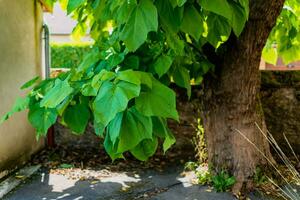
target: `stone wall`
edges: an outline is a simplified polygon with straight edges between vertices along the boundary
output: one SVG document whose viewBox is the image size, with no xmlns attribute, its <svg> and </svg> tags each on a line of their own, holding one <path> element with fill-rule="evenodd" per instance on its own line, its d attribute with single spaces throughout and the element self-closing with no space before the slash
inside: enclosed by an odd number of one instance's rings
<svg viewBox="0 0 300 200">
<path fill-rule="evenodd" d="M 279 144 L 289 154 L 291 151 L 285 141 L 283 134 L 285 134 L 292 146 L 294 150 L 298 153 L 300 153 L 300 71 L 290 71 L 288 72 L 263 72 L 262 77 L 261 98 L 266 121 L 268 130 L 272 134 Z"/>
</svg>

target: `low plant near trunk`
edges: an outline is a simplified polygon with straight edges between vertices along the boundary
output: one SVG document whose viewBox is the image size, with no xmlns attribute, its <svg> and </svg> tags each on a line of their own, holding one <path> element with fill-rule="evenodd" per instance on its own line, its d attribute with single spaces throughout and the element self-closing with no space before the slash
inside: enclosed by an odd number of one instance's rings
<svg viewBox="0 0 300 200">
<path fill-rule="evenodd" d="M 263 48 L 267 42 L 264 54 L 265 58 L 272 61 L 276 60 L 278 53 L 287 62 L 300 57 L 299 44 L 300 40 L 299 27 L 299 0 L 287 0 L 283 10 L 284 0 L 132 0 L 128 1 L 110 0 L 67 0 L 61 5 L 79 22 L 74 29 L 74 35 L 85 34 L 88 27 L 95 41 L 94 48 L 83 60 L 79 66 L 53 79 L 48 79 L 36 84 L 36 79 L 25 84 L 22 88 L 33 87 L 25 98 L 19 99 L 13 109 L 3 119 L 9 118 L 15 112 L 29 108 L 28 119 L 36 129 L 38 137 L 46 135 L 48 128 L 56 122 L 58 116 L 61 116 L 61 122 L 78 134 L 83 133 L 88 121 L 93 121 L 96 134 L 105 138 L 104 147 L 112 159 L 122 158 L 124 152 L 129 151 L 138 159 L 145 160 L 156 151 L 159 139 L 164 139 L 163 146 L 165 151 L 176 141 L 165 123 L 169 118 L 179 120 L 176 108 L 176 95 L 168 86 L 173 82 L 187 90 L 187 96 L 191 96 L 191 84 L 204 84 L 203 110 L 204 114 L 203 119 L 208 147 L 208 160 L 219 174 L 224 167 L 236 177 L 234 191 L 239 191 L 245 185 L 249 188 L 257 165 L 265 164 L 264 159 L 234 130 L 238 129 L 243 132 L 265 152 L 269 153 L 268 144 L 255 128 L 254 121 L 264 125 L 264 117 L 257 112 L 259 103 L 257 92 L 259 88 L 259 65 Z M 46 0 L 51 7 L 55 0 Z M 277 49 L 272 48 L 277 43 Z M 270 40 L 267 39 L 271 31 Z M 276 20 L 280 16 L 276 26 Z"/>
</svg>

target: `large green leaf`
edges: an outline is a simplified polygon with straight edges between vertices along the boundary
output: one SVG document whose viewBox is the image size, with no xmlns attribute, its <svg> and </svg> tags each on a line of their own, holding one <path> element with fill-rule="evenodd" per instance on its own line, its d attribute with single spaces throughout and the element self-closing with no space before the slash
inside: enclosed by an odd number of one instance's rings
<svg viewBox="0 0 300 200">
<path fill-rule="evenodd" d="M 106 57 L 106 61 L 108 64 L 110 68 L 112 68 L 120 64 L 124 59 L 124 53 L 113 53 L 115 54 L 110 54 L 110 55 Z"/>
<path fill-rule="evenodd" d="M 179 7 L 183 6 L 187 1 L 188 0 L 170 0 L 171 3 L 173 7 L 174 8 L 178 6 Z"/>
<path fill-rule="evenodd" d="M 124 81 L 138 85 L 143 84 L 149 87 L 150 88 L 152 88 L 152 75 L 149 73 L 138 71 L 128 70 L 124 70 L 126 71 L 121 71 L 117 73 L 117 80 L 121 80 Z"/>
<path fill-rule="evenodd" d="M 158 145 L 158 140 L 155 136 L 153 139 L 146 139 L 141 142 L 135 148 L 130 151 L 133 156 L 138 159 L 142 161 L 147 161 L 149 157 L 153 156 L 155 153 L 157 149 Z"/>
<path fill-rule="evenodd" d="M 179 86 L 187 89 L 187 92 L 189 99 L 191 95 L 191 90 L 190 75 L 188 70 L 184 67 L 178 64 L 174 67 L 173 73 L 172 71 L 172 76 L 173 78 L 175 83 Z"/>
<path fill-rule="evenodd" d="M 30 87 L 34 85 L 39 79 L 39 76 L 36 77 L 30 80 L 21 86 L 21 89 L 25 89 Z"/>
<path fill-rule="evenodd" d="M 133 148 L 143 140 L 146 139 L 151 139 L 152 137 L 152 121 L 150 117 L 148 117 L 144 116 L 134 109 L 129 109 L 124 115 L 122 126 L 119 136 L 118 151 L 119 152 L 123 152 L 129 150 Z"/>
<path fill-rule="evenodd" d="M 27 109 L 30 101 L 30 98 L 28 97 L 24 97 L 26 98 L 17 98 L 11 110 L 3 116 L 0 120 L 0 125 L 6 120 L 10 118 L 14 113 L 23 111 L 23 110 Z"/>
<path fill-rule="evenodd" d="M 104 69 L 102 69 L 98 74 L 94 75 L 94 77 L 90 80 L 84 84 L 82 85 L 81 89 L 81 93 L 85 96 L 97 96 L 99 90 L 102 83 L 107 80 L 111 80 L 115 78 L 115 73 L 113 72 L 108 71 Z"/>
<path fill-rule="evenodd" d="M 169 129 L 167 125 L 167 123 L 165 119 L 157 117 L 152 117 L 153 131 L 154 135 L 155 135 L 160 138 L 164 138 L 163 149 L 165 153 L 176 141 L 175 137 Z"/>
<path fill-rule="evenodd" d="M 35 95 L 36 99 L 40 99 L 43 98 L 46 93 L 53 88 L 55 83 L 55 79 L 46 79 L 42 81 L 36 86 L 35 86 L 31 92 L 31 95 Z"/>
<path fill-rule="evenodd" d="M 151 0 L 144 0 L 139 2 L 139 3 L 136 7 L 132 12 L 121 34 L 121 38 L 124 42 L 127 48 L 131 51 L 135 51 L 138 47 L 144 43 L 147 38 L 148 33 L 151 31 L 157 31 L 158 25 L 158 17 L 156 8 L 153 4 Z"/>
<path fill-rule="evenodd" d="M 217 14 L 222 16 L 229 20 L 231 20 L 233 13 L 232 15 L 232 10 L 230 5 L 227 0 L 199 0 L 200 4 L 205 10 L 210 11 Z"/>
<path fill-rule="evenodd" d="M 200 0 L 200 4 L 204 9 L 212 12 L 221 16 L 222 16 L 228 20 L 233 29 L 234 33 L 238 36 L 239 36 L 243 29 L 247 19 L 248 19 L 249 6 L 247 1 L 245 0 L 241 0 L 238 2 L 231 1 L 225 0 Z"/>
<path fill-rule="evenodd" d="M 122 71 L 118 72 L 117 77 L 117 79 L 131 83 L 138 85 L 142 84 L 141 83 L 141 80 L 140 73 L 132 70 L 125 70 L 127 71 Z"/>
<path fill-rule="evenodd" d="M 111 121 L 107 127 L 107 131 L 109 135 L 111 142 L 112 140 L 112 142 L 114 146 L 116 142 L 117 142 L 120 135 L 120 133 L 122 126 L 123 116 L 123 112 L 119 113 L 118 113 L 115 118 Z"/>
<path fill-rule="evenodd" d="M 116 19 L 119 24 L 121 24 L 126 23 L 129 17 L 132 12 L 132 11 L 136 6 L 137 3 L 136 0 L 132 0 L 130 1 L 123 1 L 122 5 L 118 8 L 116 15 Z"/>
<path fill-rule="evenodd" d="M 99 88 L 100 88 L 100 84 L 99 83 L 99 87 L 93 87 L 91 83 L 91 81 L 87 83 L 82 86 L 81 91 L 82 95 L 87 96 L 97 96 Z"/>
<path fill-rule="evenodd" d="M 118 153 L 116 147 L 112 142 L 110 138 L 109 134 L 106 134 L 104 142 L 104 146 L 105 150 L 113 161 L 116 159 L 123 158 L 124 158 L 123 154 L 122 153 Z"/>
<path fill-rule="evenodd" d="M 54 87 L 48 91 L 43 99 L 42 98 L 41 105 L 42 107 L 53 108 L 57 107 L 63 100 L 73 92 L 73 89 L 69 84 L 67 80 L 61 81 L 63 80 L 57 79 L 56 79 Z"/>
<path fill-rule="evenodd" d="M 185 44 L 183 40 L 174 32 L 170 31 L 169 30 L 166 34 L 166 41 L 170 48 L 171 49 L 178 55 L 184 55 L 184 50 Z"/>
<path fill-rule="evenodd" d="M 140 92 L 140 85 L 138 85 L 123 81 L 120 81 L 116 83 L 113 83 L 109 81 L 105 81 L 101 86 L 98 94 L 93 104 L 94 116 L 96 121 L 99 122 L 105 126 L 113 119 L 115 118 L 116 114 L 125 110 L 127 106 L 129 100 L 133 98 L 138 96 Z"/>
<path fill-rule="evenodd" d="M 232 8 L 232 17 L 229 21 L 231 22 L 231 25 L 236 36 L 239 36 L 243 30 L 246 22 L 248 18 L 248 16 L 245 9 L 239 4 L 235 2 L 230 2 L 230 4 Z"/>
<path fill-rule="evenodd" d="M 65 98 L 63 102 L 56 107 L 57 113 L 58 111 L 59 116 L 62 116 L 65 110 L 69 105 L 72 101 L 74 96 L 72 95 L 70 95 L 66 98 Z"/>
<path fill-rule="evenodd" d="M 245 14 L 247 17 L 248 20 L 249 14 L 249 0 L 239 0 L 240 5 L 244 8 Z"/>
<path fill-rule="evenodd" d="M 107 129 L 107 133 L 109 136 L 111 142 L 114 147 L 115 154 L 122 153 L 126 151 L 131 150 L 140 143 L 143 139 L 152 139 L 152 121 L 150 117 L 144 116 L 137 111 L 133 107 L 123 113 L 116 116 L 110 123 Z"/>
<path fill-rule="evenodd" d="M 67 14 L 70 14 L 72 12 L 85 2 L 85 0 L 68 0 L 67 9 Z"/>
<path fill-rule="evenodd" d="M 168 71 L 172 64 L 173 60 L 170 56 L 165 55 L 161 55 L 156 61 L 153 66 L 155 71 L 159 76 L 160 77 L 166 73 Z"/>
<path fill-rule="evenodd" d="M 207 21 L 208 32 L 207 39 L 210 44 L 217 48 L 220 44 L 228 39 L 231 32 L 231 28 L 228 22 L 224 17 L 211 13 L 208 17 Z"/>
<path fill-rule="evenodd" d="M 97 50 L 93 50 L 93 51 L 85 56 L 83 60 L 80 64 L 76 70 L 79 72 L 83 72 L 87 70 L 90 66 L 94 64 L 98 61 L 99 61 L 100 57 L 101 57 L 98 51 Z"/>
<path fill-rule="evenodd" d="M 155 79 L 153 79 L 153 82 L 152 89 L 141 93 L 139 97 L 137 97 L 135 101 L 137 110 L 143 114 L 147 116 L 159 116 L 168 118 L 172 118 L 176 120 L 178 120 L 178 114 L 176 108 L 176 97 L 175 92 Z"/>
<path fill-rule="evenodd" d="M 67 125 L 70 129 L 76 133 L 80 134 L 84 133 L 90 117 L 90 112 L 87 104 L 77 104 L 76 105 L 67 107 L 67 108 L 64 113 L 63 118 L 63 120 Z"/>
<path fill-rule="evenodd" d="M 181 30 L 186 33 L 192 36 L 195 40 L 199 40 L 200 37 L 204 30 L 204 22 L 202 17 L 195 7 L 190 5 L 191 6 L 186 6 L 184 10 L 184 15 L 183 20 L 181 26 Z"/>
<path fill-rule="evenodd" d="M 168 1 L 164 0 L 157 0 L 155 3 L 157 7 L 158 10 L 161 23 L 165 31 L 171 31 L 175 33 L 176 33 L 179 31 L 182 19 L 183 13 L 183 8 L 179 8 L 177 7 L 173 8 L 172 4 Z"/>
<path fill-rule="evenodd" d="M 280 52 L 280 54 L 282 58 L 284 63 L 287 64 L 288 64 L 294 61 L 300 60 L 300 47 L 299 45 L 297 46 L 298 45 L 294 45 L 289 48 L 285 50 Z"/>
<path fill-rule="evenodd" d="M 94 118 L 94 122 L 93 124 L 95 132 L 96 135 L 100 137 L 103 137 L 104 135 L 105 127 L 101 122 L 97 122 Z"/>
<path fill-rule="evenodd" d="M 278 57 L 277 50 L 278 49 L 274 48 L 270 47 L 271 48 L 264 48 L 262 53 L 262 57 L 265 61 L 274 65 L 276 65 Z"/>
<path fill-rule="evenodd" d="M 28 118 L 33 127 L 36 129 L 37 133 L 37 137 L 43 136 L 47 134 L 47 130 L 55 123 L 57 118 L 57 114 L 56 109 L 52 108 L 43 108 L 38 105 L 39 104 L 34 104 L 36 105 L 31 106 L 28 114 Z"/>
</svg>

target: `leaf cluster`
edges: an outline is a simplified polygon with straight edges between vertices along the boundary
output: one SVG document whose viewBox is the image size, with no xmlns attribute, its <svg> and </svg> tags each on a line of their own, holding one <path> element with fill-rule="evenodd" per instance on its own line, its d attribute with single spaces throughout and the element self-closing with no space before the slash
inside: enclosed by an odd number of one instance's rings
<svg viewBox="0 0 300 200">
<path fill-rule="evenodd" d="M 81 64 L 81 68 L 74 69 L 69 72 L 62 74 L 57 78 L 47 79 L 37 83 L 38 78 L 34 78 L 22 86 L 23 89 L 33 87 L 26 97 L 17 99 L 13 109 L 3 117 L 1 121 L 8 119 L 14 113 L 29 108 L 28 118 L 33 127 L 36 129 L 38 138 L 46 135 L 47 131 L 59 118 L 61 123 L 71 129 L 74 134 L 83 134 L 87 125 L 91 120 L 93 124 L 97 135 L 105 138 L 104 145 L 105 149 L 112 159 L 123 158 L 123 153 L 129 151 L 138 159 L 144 161 L 154 154 L 158 145 L 158 140 L 163 140 L 163 148 L 165 152 L 176 140 L 166 124 L 166 119 L 171 118 L 178 121 L 178 114 L 176 110 L 175 99 L 175 93 L 170 89 L 155 79 L 152 74 L 146 72 L 134 71 L 130 69 L 122 71 L 108 71 L 102 67 L 106 66 L 98 62 L 97 58 L 93 60 L 88 56 L 85 61 L 89 66 L 87 71 L 81 71 L 85 66 Z"/>
</svg>

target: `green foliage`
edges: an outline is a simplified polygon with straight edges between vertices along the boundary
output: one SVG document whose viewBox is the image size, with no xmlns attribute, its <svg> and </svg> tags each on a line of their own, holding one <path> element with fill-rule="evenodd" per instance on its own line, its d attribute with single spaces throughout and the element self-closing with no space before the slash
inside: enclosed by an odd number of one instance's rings
<svg viewBox="0 0 300 200">
<path fill-rule="evenodd" d="M 216 175 L 211 178 L 213 187 L 219 192 L 224 192 L 231 188 L 235 183 L 236 181 L 234 176 L 230 176 L 226 171 L 222 170 L 219 174 Z"/>
<path fill-rule="evenodd" d="M 59 168 L 65 169 L 69 169 L 74 168 L 74 165 L 72 164 L 68 164 L 64 163 L 60 165 L 59 164 Z"/>
<path fill-rule="evenodd" d="M 2 117 L 0 121 L 0 125 L 2 123 L 13 115 L 14 113 L 23 111 L 24 110 L 28 108 L 30 99 L 27 97 L 23 98 L 17 98 L 16 101 L 13 106 L 11 110 Z"/>
<path fill-rule="evenodd" d="M 20 89 L 25 89 L 30 87 L 34 84 L 40 79 L 39 76 L 36 77 L 30 80 L 24 84 L 22 85 Z"/>
<path fill-rule="evenodd" d="M 55 108 L 67 97 L 73 92 L 73 88 L 72 88 L 67 80 L 61 81 L 63 80 L 57 79 L 56 78 L 53 88 L 51 88 L 43 98 L 40 103 L 41 107 L 51 108 Z"/>
<path fill-rule="evenodd" d="M 169 129 L 168 129 L 166 120 L 164 118 L 158 117 L 152 117 L 153 131 L 155 136 L 159 137 L 160 138 L 164 138 L 163 149 L 165 153 L 175 142 L 176 141 L 173 135 Z"/>
<path fill-rule="evenodd" d="M 51 108 L 40 107 L 38 104 L 34 104 L 29 106 L 30 110 L 28 114 L 28 118 L 33 127 L 36 128 L 37 136 L 38 137 L 46 135 L 47 131 L 50 127 L 52 125 L 56 122 L 57 117 L 57 113 L 55 109 Z"/>
<path fill-rule="evenodd" d="M 73 68 L 78 67 L 85 55 L 91 52 L 91 45 L 93 44 L 87 43 L 78 44 L 74 43 L 65 43 L 61 44 L 57 43 L 52 43 L 51 45 L 50 43 L 51 51 L 51 67 L 54 68 Z"/>
<path fill-rule="evenodd" d="M 166 55 L 162 55 L 159 57 L 158 58 L 154 64 L 154 69 L 156 73 L 157 73 L 159 77 L 161 77 L 168 72 L 168 71 L 171 66 L 173 61 L 171 57 Z"/>
<path fill-rule="evenodd" d="M 137 85 L 129 82 L 121 81 L 115 84 L 108 80 L 103 83 L 102 84 L 99 90 L 99 92 L 96 98 L 93 103 L 93 109 L 95 113 L 95 120 L 99 123 L 103 124 L 105 126 L 113 119 L 114 119 L 117 114 L 118 113 L 125 110 L 129 101 L 135 97 L 139 96 L 140 90 L 140 85 Z M 106 105 L 111 105 L 109 106 Z"/>
<path fill-rule="evenodd" d="M 264 173 L 261 168 L 257 167 L 253 178 L 254 179 L 254 183 L 257 185 L 260 185 L 266 182 L 267 182 L 268 179 L 267 178 L 264 174 Z"/>
<path fill-rule="evenodd" d="M 85 0 L 69 0 L 67 6 L 67 14 L 70 14 L 72 12 L 85 2 Z"/>
<path fill-rule="evenodd" d="M 197 168 L 196 171 L 196 175 L 198 179 L 198 184 L 202 184 L 202 185 L 211 183 L 212 179 L 212 176 L 209 170 L 206 166 L 201 166 Z"/>
<path fill-rule="evenodd" d="M 167 87 L 162 84 L 159 82 L 153 79 L 152 86 L 152 88 L 145 91 L 141 92 L 140 96 L 135 100 L 137 110 L 147 116 L 157 116 L 167 118 L 172 118 L 176 120 L 180 119 L 176 110 L 176 101 L 175 93 Z"/>
<path fill-rule="evenodd" d="M 264 48 L 262 54 L 262 56 L 265 61 L 274 65 L 276 65 L 278 57 L 278 53 L 276 48 L 271 47 L 269 48 Z"/>
<path fill-rule="evenodd" d="M 75 106 L 70 105 L 65 111 L 63 117 L 63 121 L 76 135 L 76 133 L 81 134 L 85 131 L 87 125 L 90 117 L 90 113 L 88 105 L 84 102 L 80 102 L 80 103 L 73 105 Z"/>
<path fill-rule="evenodd" d="M 158 139 L 156 138 L 152 139 L 146 139 L 144 140 L 138 145 L 130 151 L 135 157 L 142 161 L 145 161 L 155 153 L 158 145 Z"/>
<path fill-rule="evenodd" d="M 180 27 L 182 31 L 192 36 L 195 40 L 199 40 L 201 36 L 204 31 L 204 25 L 203 27 L 204 20 L 201 15 L 198 11 L 194 6 L 190 5 L 191 6 L 186 7 L 184 11 L 183 21 L 182 22 L 181 27 Z M 193 23 L 198 24 L 198 26 L 194 26 L 192 25 Z"/>
<path fill-rule="evenodd" d="M 195 171 L 197 169 L 198 165 L 198 163 L 190 161 L 186 163 L 185 164 L 184 169 L 186 170 Z"/>
<path fill-rule="evenodd" d="M 129 19 L 122 19 L 127 21 L 121 33 L 121 39 L 125 44 L 127 48 L 131 51 L 135 51 L 139 46 L 144 43 L 147 38 L 148 33 L 151 31 L 156 31 L 158 27 L 157 15 L 157 11 L 151 0 L 143 0 L 136 4 L 135 8 L 132 11 L 129 15 Z"/>
<path fill-rule="evenodd" d="M 217 192 L 224 192 L 228 190 L 234 185 L 236 181 L 234 176 L 230 176 L 224 169 L 220 173 L 213 175 L 210 168 L 206 163 L 202 164 L 200 164 L 193 162 L 190 162 L 186 163 L 185 168 L 186 169 L 194 171 L 197 177 L 197 183 L 202 185 L 207 184 L 211 184 Z"/>
<path fill-rule="evenodd" d="M 270 34 L 268 41 L 264 49 L 263 54 L 263 58 L 268 62 L 272 64 L 276 64 L 277 58 L 280 57 L 282 58 L 284 63 L 287 64 L 293 61 L 300 60 L 300 4 L 299 0 L 286 0 L 285 5 L 278 19 L 277 18 L 277 23 Z"/>
<path fill-rule="evenodd" d="M 159 140 L 163 140 L 163 147 L 165 152 L 175 142 L 175 138 L 167 126 L 167 119 L 180 120 L 176 108 L 176 95 L 168 86 L 172 82 L 187 90 L 187 95 L 191 97 L 191 80 L 196 84 L 200 84 L 203 76 L 214 69 L 203 50 L 203 45 L 212 45 L 214 51 L 218 52 L 223 43 L 227 41 L 231 33 L 239 37 L 248 18 L 249 11 L 248 0 L 155 0 L 133 0 L 129 1 L 109 0 L 65 0 L 60 1 L 69 14 L 78 21 L 73 31 L 74 38 L 85 34 L 88 29 L 95 42 L 92 49 L 81 59 L 82 54 L 70 47 L 58 47 L 53 45 L 52 56 L 53 67 L 70 67 L 71 70 L 53 79 L 49 79 L 38 82 L 34 79 L 25 84 L 22 88 L 31 88 L 24 100 L 18 101 L 11 111 L 2 119 L 7 120 L 13 113 L 29 108 L 29 120 L 36 129 L 38 137 L 46 134 L 47 130 L 56 120 L 59 115 L 62 119 L 61 123 L 77 134 L 83 133 L 88 122 L 93 122 L 96 134 L 100 137 L 104 137 L 104 145 L 105 149 L 112 159 L 123 158 L 123 153 L 129 151 L 137 158 L 144 161 L 156 151 Z M 275 30 L 271 37 L 271 41 L 279 41 L 278 50 L 283 53 L 285 62 L 290 60 L 298 53 L 296 45 L 299 38 L 297 17 L 286 9 L 278 23 L 283 28 Z M 221 190 L 230 186 L 235 181 L 224 172 L 219 175 L 215 180 L 217 187 Z M 294 0 L 289 0 L 288 4 L 293 8 L 297 8 Z M 284 22 L 285 16 L 291 17 L 289 26 Z M 282 39 L 285 34 L 289 33 L 289 42 Z M 50 6 L 57 0 L 48 0 Z M 292 56 L 285 52 L 293 52 Z M 60 62 L 54 60 L 66 59 Z"/>
<path fill-rule="evenodd" d="M 123 158 L 123 153 L 129 151 L 138 159 L 144 161 L 154 154 L 158 145 L 158 139 L 164 140 L 163 145 L 165 152 L 175 141 L 174 137 L 167 127 L 166 122 L 166 118 L 170 117 L 178 119 L 175 103 L 175 95 L 173 91 L 155 79 L 151 73 L 129 70 L 119 71 L 115 72 L 104 70 L 99 70 L 99 64 L 92 64 L 90 68 L 90 73 L 83 72 L 78 68 L 61 75 L 55 79 L 49 79 L 32 85 L 33 89 L 28 94 L 26 98 L 18 100 L 12 111 L 5 115 L 3 120 L 7 119 L 14 113 L 29 108 L 29 112 L 28 117 L 30 122 L 37 131 L 37 137 L 44 136 L 51 125 L 55 123 L 58 116 L 62 117 L 62 124 L 68 127 L 76 134 L 83 134 L 89 121 L 93 121 L 97 134 L 105 138 L 104 147 L 112 159 Z M 85 84 L 92 89 L 92 93 L 87 92 L 83 93 L 82 89 Z M 146 107 L 140 102 L 147 96 L 147 102 Z M 160 99 L 159 106 L 154 105 L 157 101 L 156 98 Z M 89 64 L 92 62 L 84 62 Z"/>
<path fill-rule="evenodd" d="M 212 175 L 208 166 L 207 163 L 200 164 L 193 162 L 189 162 L 185 164 L 185 169 L 194 171 L 196 175 L 197 179 L 197 183 L 202 185 L 206 184 L 210 184 L 212 180 Z"/>
<path fill-rule="evenodd" d="M 204 9 L 223 17 L 226 19 L 232 28 L 235 34 L 238 36 L 240 35 L 243 29 L 245 23 L 248 17 L 248 0 L 242 0 L 238 2 L 236 1 L 213 0 L 215 1 L 207 0 L 200 0 L 200 4 L 203 8 Z"/>
</svg>

